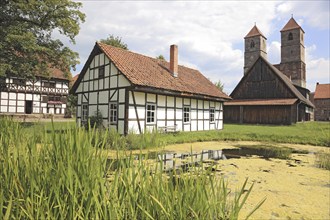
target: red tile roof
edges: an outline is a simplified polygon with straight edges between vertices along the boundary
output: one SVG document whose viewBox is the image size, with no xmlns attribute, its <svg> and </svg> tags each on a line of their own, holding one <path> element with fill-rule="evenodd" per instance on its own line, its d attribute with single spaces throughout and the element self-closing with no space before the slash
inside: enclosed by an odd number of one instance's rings
<svg viewBox="0 0 330 220">
<path fill-rule="evenodd" d="M 256 36 L 260 36 L 260 35 L 264 37 L 265 38 L 266 38 L 262 33 L 257 27 L 256 25 L 255 25 L 244 38 L 247 38 Z"/>
<path fill-rule="evenodd" d="M 330 84 L 317 84 L 316 87 L 314 97 L 314 99 L 330 99 Z"/>
<path fill-rule="evenodd" d="M 270 105 L 291 105 L 295 103 L 298 99 L 262 99 L 256 100 L 233 100 L 224 104 L 227 106 L 241 106 L 239 105 L 247 106 L 251 106 Z"/>
<path fill-rule="evenodd" d="M 100 48 L 114 64 L 127 78 L 130 82 L 134 85 L 172 91 L 179 92 L 183 95 L 188 94 L 207 96 L 224 99 L 230 99 L 230 97 L 221 91 L 211 82 L 197 70 L 182 66 L 179 65 L 178 70 L 178 77 L 174 77 L 172 73 L 169 70 L 169 62 L 153 58 L 105 44 L 101 43 L 96 43 L 95 47 Z"/>
<path fill-rule="evenodd" d="M 293 17 L 292 17 L 282 29 L 281 32 L 285 31 L 299 28 L 304 32 L 302 28 L 298 24 Z"/>
<path fill-rule="evenodd" d="M 75 83 L 79 76 L 79 74 L 78 74 L 74 76 L 71 80 L 72 85 Z"/>
<path fill-rule="evenodd" d="M 60 79 L 64 79 L 68 80 L 68 77 L 65 77 L 65 75 L 63 71 L 59 69 L 55 68 L 50 68 L 50 77 Z"/>
</svg>

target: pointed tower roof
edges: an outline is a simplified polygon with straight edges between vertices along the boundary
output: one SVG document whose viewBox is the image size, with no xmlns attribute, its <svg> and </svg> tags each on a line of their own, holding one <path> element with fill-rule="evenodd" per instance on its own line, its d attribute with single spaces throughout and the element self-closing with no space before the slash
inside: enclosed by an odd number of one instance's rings
<svg viewBox="0 0 330 220">
<path fill-rule="evenodd" d="M 291 30 L 300 28 L 304 33 L 305 33 L 303 29 L 298 24 L 292 16 L 291 18 L 287 23 L 282 29 L 281 32 Z"/>
<path fill-rule="evenodd" d="M 257 27 L 255 24 L 254 26 L 244 38 L 244 39 L 247 38 L 256 36 L 260 36 L 260 35 L 267 39 Z"/>
</svg>

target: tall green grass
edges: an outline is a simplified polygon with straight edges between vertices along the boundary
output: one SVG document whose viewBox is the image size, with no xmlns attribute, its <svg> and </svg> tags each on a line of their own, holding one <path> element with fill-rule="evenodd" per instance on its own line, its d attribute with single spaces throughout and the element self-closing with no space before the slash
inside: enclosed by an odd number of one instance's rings
<svg viewBox="0 0 330 220">
<path fill-rule="evenodd" d="M 330 153 L 323 152 L 320 152 L 316 153 L 316 163 L 318 167 L 328 170 L 330 170 Z"/>
<path fill-rule="evenodd" d="M 109 169 L 108 159 L 101 152 L 108 142 L 109 131 L 101 132 L 92 129 L 87 132 L 82 129 L 69 127 L 61 132 L 42 130 L 38 129 L 38 136 L 31 128 L 29 136 L 18 123 L 5 119 L 0 119 L 0 211 L 0 219 L 237 219 L 242 208 L 251 192 L 253 185 L 246 190 L 248 182 L 246 181 L 240 190 L 236 192 L 229 191 L 225 181 L 210 170 L 200 169 L 196 167 L 190 172 L 184 174 L 173 172 L 169 174 L 164 174 L 162 167 L 156 170 L 145 164 L 143 160 L 135 161 L 131 158 L 124 160 L 119 159 L 119 164 L 115 170 Z M 262 200 L 250 214 L 260 207 Z M 114 146 L 117 140 L 113 140 Z"/>
</svg>

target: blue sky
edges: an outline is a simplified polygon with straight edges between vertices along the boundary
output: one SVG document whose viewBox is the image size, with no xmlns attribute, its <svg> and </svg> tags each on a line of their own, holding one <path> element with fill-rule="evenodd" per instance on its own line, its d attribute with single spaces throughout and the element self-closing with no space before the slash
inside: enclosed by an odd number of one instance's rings
<svg viewBox="0 0 330 220">
<path fill-rule="evenodd" d="M 81 25 L 81 31 L 77 37 L 75 45 L 68 45 L 75 51 L 79 53 L 81 63 L 74 72 L 74 75 L 80 72 L 89 55 L 96 41 L 106 37 L 110 34 L 121 37 L 128 46 L 130 50 L 148 56 L 155 57 L 161 54 L 168 60 L 169 56 L 169 48 L 171 44 L 177 44 L 179 49 L 179 64 L 200 70 L 203 74 L 214 82 L 220 80 L 225 84 L 225 91 L 230 94 L 243 75 L 244 37 L 253 26 L 255 22 L 259 28 L 267 38 L 268 61 L 275 64 L 280 62 L 280 31 L 290 18 L 292 14 L 295 19 L 302 27 L 305 32 L 305 39 L 307 74 L 307 88 L 314 92 L 316 82 L 325 83 L 330 83 L 329 76 L 329 30 L 330 11 L 329 1 L 123 1 L 94 1 L 82 0 L 83 6 L 82 10 L 86 15 L 86 22 Z"/>
</svg>

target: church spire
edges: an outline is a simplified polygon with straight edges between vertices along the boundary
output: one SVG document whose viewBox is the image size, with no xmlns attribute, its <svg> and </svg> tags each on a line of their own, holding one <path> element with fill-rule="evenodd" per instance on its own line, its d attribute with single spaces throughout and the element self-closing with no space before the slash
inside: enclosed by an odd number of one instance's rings
<svg viewBox="0 0 330 220">
<path fill-rule="evenodd" d="M 256 23 L 254 26 L 244 38 L 247 38 L 257 36 L 261 36 L 265 38 L 266 39 L 267 39 L 258 28 L 256 25 Z"/>
</svg>

